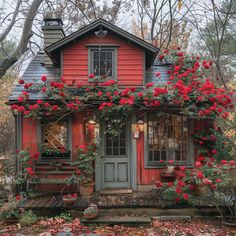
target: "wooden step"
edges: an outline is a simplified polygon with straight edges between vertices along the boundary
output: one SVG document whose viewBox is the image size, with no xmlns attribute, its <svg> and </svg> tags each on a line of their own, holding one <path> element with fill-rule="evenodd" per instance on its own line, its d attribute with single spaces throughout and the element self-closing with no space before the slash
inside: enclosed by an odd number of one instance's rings
<svg viewBox="0 0 236 236">
<path fill-rule="evenodd" d="M 61 171 L 57 170 L 43 171 L 35 170 L 36 175 L 50 175 L 48 174 L 57 175 L 72 175 L 73 173 L 73 171 Z"/>
<path fill-rule="evenodd" d="M 67 178 L 60 178 L 62 179 L 57 178 L 53 179 L 49 178 L 40 178 L 37 180 L 37 184 L 67 184 Z"/>
<path fill-rule="evenodd" d="M 151 224 L 151 219 L 148 217 L 127 217 L 129 216 L 119 217 L 101 216 L 98 217 L 92 220 L 88 220 L 83 218 L 80 220 L 81 223 L 85 225 L 95 225 L 93 224 L 100 225 L 115 225 L 134 226 L 150 226 Z"/>
</svg>

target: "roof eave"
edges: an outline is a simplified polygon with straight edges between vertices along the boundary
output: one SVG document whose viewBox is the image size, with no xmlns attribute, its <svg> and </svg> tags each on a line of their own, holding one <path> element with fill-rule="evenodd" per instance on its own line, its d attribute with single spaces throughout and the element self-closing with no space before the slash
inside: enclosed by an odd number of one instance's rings
<svg viewBox="0 0 236 236">
<path fill-rule="evenodd" d="M 84 27 L 81 29 L 70 35 L 65 38 L 64 38 L 45 48 L 45 52 L 50 56 L 52 56 L 52 53 L 58 49 L 66 45 L 77 38 L 90 31 L 102 24 L 102 25 L 106 27 L 112 31 L 128 39 L 129 39 L 138 45 L 153 53 L 153 54 L 157 54 L 159 52 L 159 48 L 156 47 L 145 41 L 126 31 L 102 19 L 98 19 L 100 20 L 95 21 L 89 25 Z"/>
</svg>

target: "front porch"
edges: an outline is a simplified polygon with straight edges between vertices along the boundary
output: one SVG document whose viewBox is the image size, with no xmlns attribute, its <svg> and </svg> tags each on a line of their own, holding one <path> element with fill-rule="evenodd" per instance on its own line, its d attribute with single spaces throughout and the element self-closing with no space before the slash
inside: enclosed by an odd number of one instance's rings
<svg viewBox="0 0 236 236">
<path fill-rule="evenodd" d="M 103 216 L 105 215 L 122 216 L 126 215 L 141 216 L 145 215 L 152 216 L 188 216 L 193 217 L 197 216 L 202 217 L 213 217 L 218 215 L 217 210 L 212 206 L 202 204 L 199 197 L 195 197 L 193 204 L 177 205 L 170 201 L 166 201 L 160 197 L 156 190 L 152 190 L 147 192 L 137 192 L 121 194 L 103 194 L 99 192 L 87 197 L 83 196 L 79 196 L 76 202 L 71 205 L 68 205 L 63 202 L 61 194 L 47 195 L 43 196 L 35 195 L 21 202 L 21 203 L 18 207 L 22 207 L 26 210 L 31 210 L 38 215 L 43 215 L 54 216 L 64 212 L 68 212 L 75 216 L 81 216 L 83 210 L 87 208 L 91 204 L 96 204 L 99 209 L 99 214 Z"/>
</svg>

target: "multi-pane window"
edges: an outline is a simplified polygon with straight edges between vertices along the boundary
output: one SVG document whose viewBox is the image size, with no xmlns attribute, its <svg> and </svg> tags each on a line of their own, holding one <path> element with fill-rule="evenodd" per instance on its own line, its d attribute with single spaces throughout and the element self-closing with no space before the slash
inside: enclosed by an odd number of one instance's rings
<svg viewBox="0 0 236 236">
<path fill-rule="evenodd" d="M 115 49 L 103 48 L 93 48 L 95 49 L 91 49 L 91 61 L 90 66 L 91 64 L 90 73 L 92 73 L 96 76 L 107 77 L 115 77 Z"/>
<path fill-rule="evenodd" d="M 47 123 L 42 124 L 42 152 L 44 156 L 50 155 L 51 156 L 55 155 L 62 156 L 69 156 L 68 147 L 68 122 L 66 121 L 61 121 L 57 122 L 53 122 Z"/>
<path fill-rule="evenodd" d="M 106 156 L 119 157 L 125 156 L 127 155 L 126 144 L 126 131 L 124 126 L 119 134 L 120 135 L 114 136 L 110 135 L 112 134 L 106 133 L 105 141 L 106 143 Z"/>
<path fill-rule="evenodd" d="M 157 114 L 149 114 L 147 124 L 147 139 L 148 152 L 147 165 L 154 166 L 160 164 L 160 160 L 168 161 L 169 160 L 174 160 L 182 165 L 187 165 L 191 163 L 191 155 L 189 145 L 191 145 L 189 138 L 189 134 L 190 134 L 189 130 L 190 128 L 189 119 L 185 117 L 172 115 L 162 115 L 158 116 Z"/>
</svg>

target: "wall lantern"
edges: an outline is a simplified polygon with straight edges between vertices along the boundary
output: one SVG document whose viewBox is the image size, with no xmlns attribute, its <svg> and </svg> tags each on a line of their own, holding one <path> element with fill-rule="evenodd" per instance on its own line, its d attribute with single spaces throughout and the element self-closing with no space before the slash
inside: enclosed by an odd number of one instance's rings
<svg viewBox="0 0 236 236">
<path fill-rule="evenodd" d="M 88 124 L 94 124 L 94 126 L 97 122 L 96 121 L 96 117 L 94 113 L 93 116 L 88 120 Z"/>
<path fill-rule="evenodd" d="M 143 132 L 143 128 L 144 122 L 143 120 L 139 119 L 135 125 L 135 128 L 133 132 L 133 138 L 135 139 L 139 139 L 140 137 L 140 133 Z"/>
<path fill-rule="evenodd" d="M 94 143 L 97 144 L 100 142 L 100 126 L 97 120 L 97 118 L 95 114 L 95 112 L 92 117 L 87 121 L 86 128 L 86 134 L 91 137 L 93 137 Z M 90 136 L 91 135 L 93 136 Z"/>
</svg>

